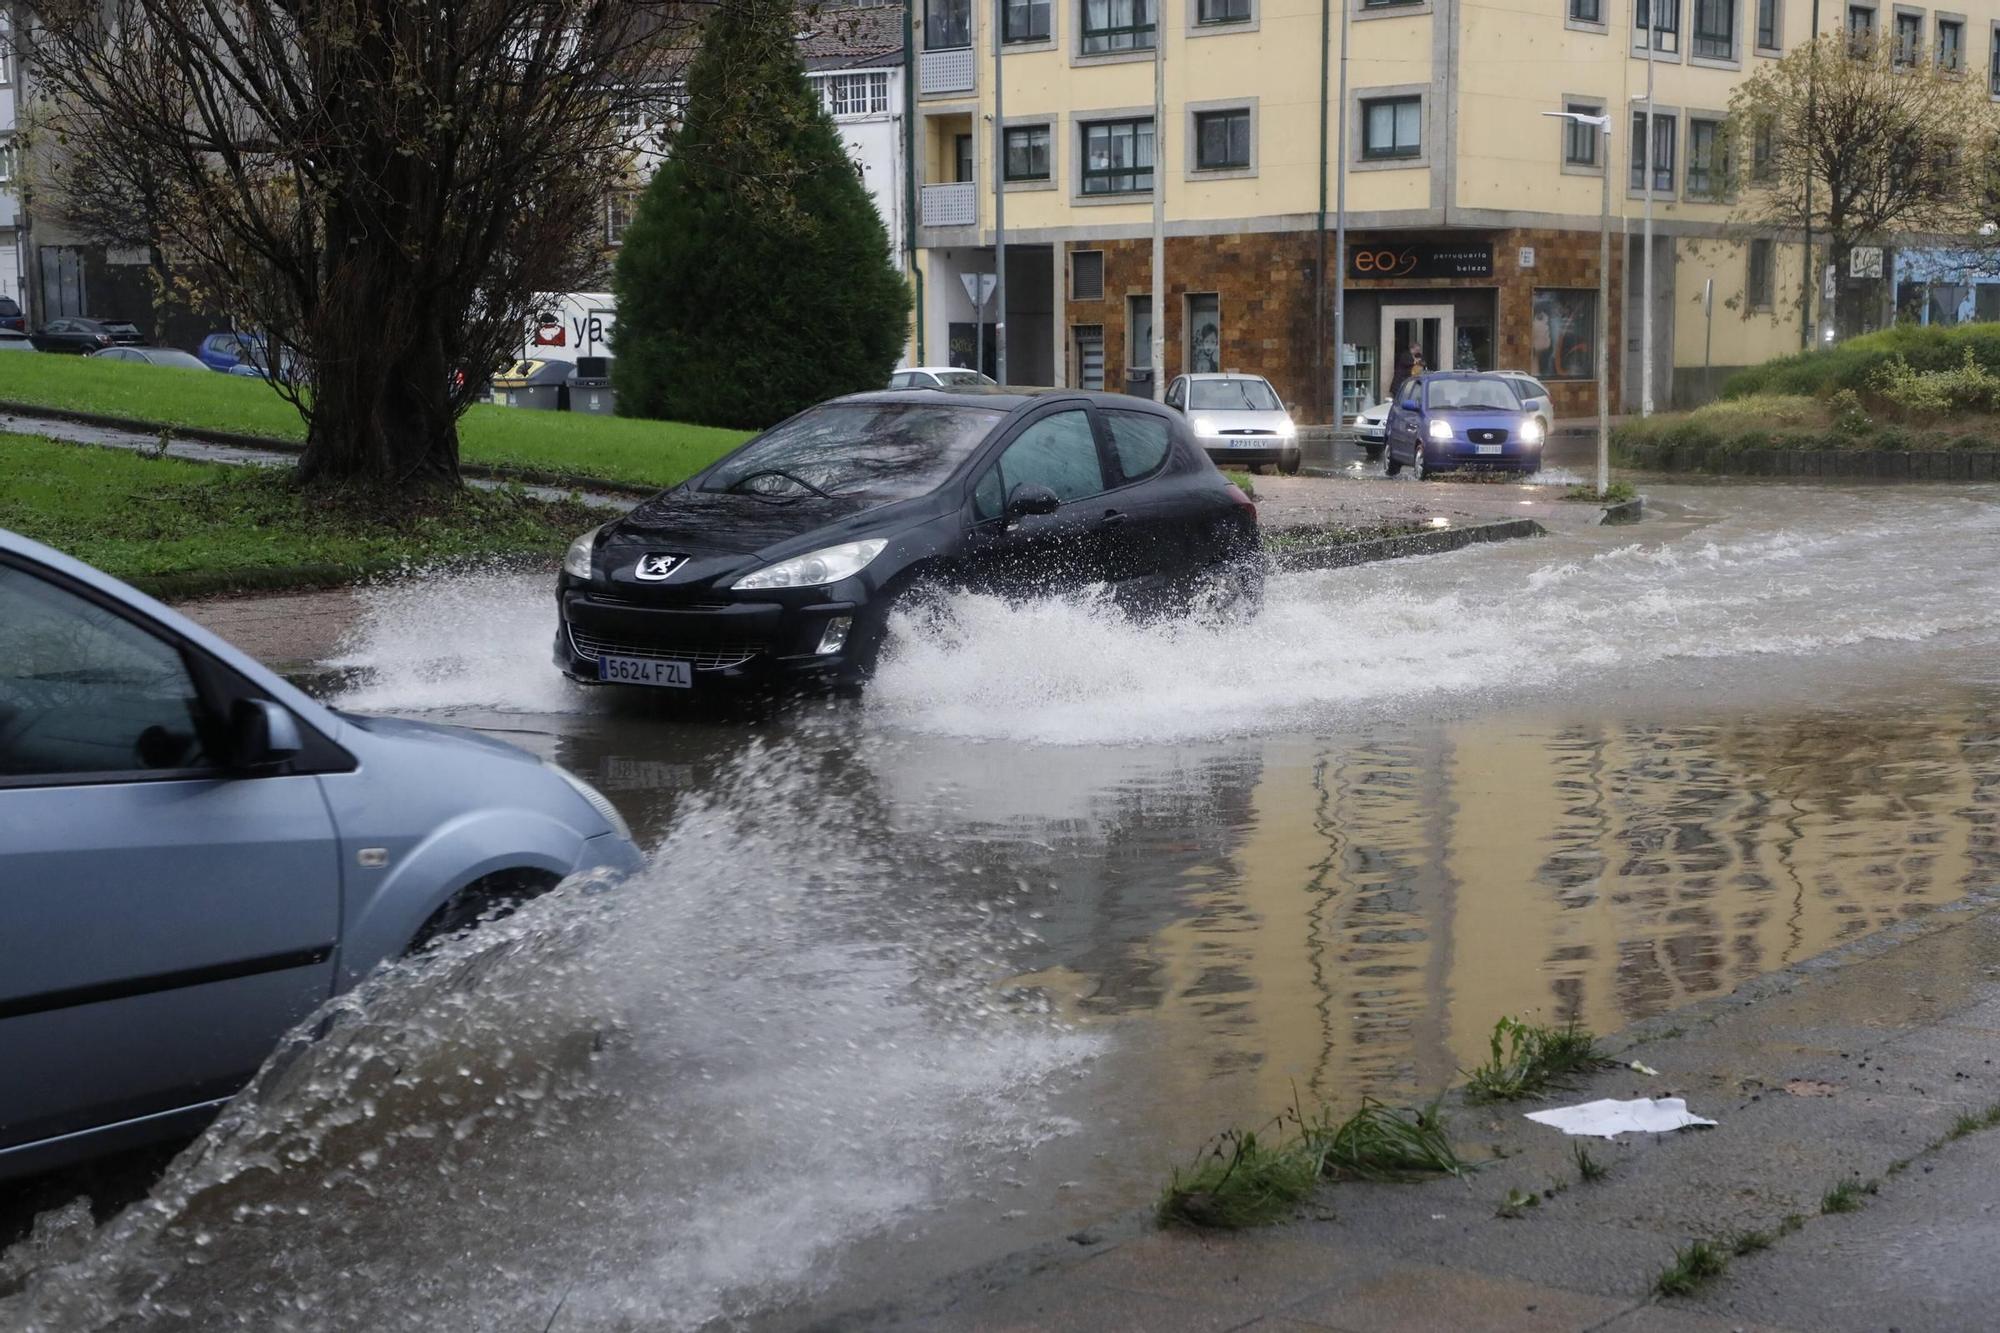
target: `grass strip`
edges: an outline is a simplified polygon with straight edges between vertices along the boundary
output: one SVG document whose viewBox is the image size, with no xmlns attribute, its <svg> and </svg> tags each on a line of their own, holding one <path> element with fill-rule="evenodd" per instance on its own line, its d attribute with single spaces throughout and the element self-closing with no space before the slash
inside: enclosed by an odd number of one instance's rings
<svg viewBox="0 0 2000 1333">
<path fill-rule="evenodd" d="M 1689 1296 L 1727 1271 L 1730 1256 L 1723 1246 L 1705 1239 L 1694 1239 L 1688 1246 L 1676 1249 L 1673 1261 L 1655 1278 L 1654 1291 L 1662 1297 Z"/>
<path fill-rule="evenodd" d="M 1595 1035 L 1574 1021 L 1560 1028 L 1527 1024 L 1509 1016 L 1497 1021 L 1490 1038 L 1488 1062 L 1466 1072 L 1469 1098 L 1476 1101 L 1510 1101 L 1536 1097 L 1571 1085 L 1576 1079 L 1612 1063 L 1597 1047 Z"/>
<path fill-rule="evenodd" d="M 305 424 L 296 410 L 261 379 L 50 354 L 0 356 L 0 400 L 144 423 L 299 443 L 305 439 Z M 562 482 L 593 479 L 659 488 L 679 482 L 748 438 L 747 432 L 641 419 L 539 411 L 479 404 L 470 407 L 459 423 L 460 455 L 466 463 L 519 471 Z"/>
<path fill-rule="evenodd" d="M 114 575 L 171 593 L 199 586 L 204 592 L 236 587 L 325 585 L 346 573 L 356 578 L 402 566 L 430 566 L 471 559 L 554 559 L 576 534 L 602 521 L 602 514 L 577 502 L 538 500 L 513 490 L 473 490 L 425 501 L 390 515 L 360 500 L 339 500 L 297 488 L 289 471 L 152 458 L 124 451 L 90 449 L 23 436 L 0 435 L 0 526 L 55 547 Z"/>
</svg>

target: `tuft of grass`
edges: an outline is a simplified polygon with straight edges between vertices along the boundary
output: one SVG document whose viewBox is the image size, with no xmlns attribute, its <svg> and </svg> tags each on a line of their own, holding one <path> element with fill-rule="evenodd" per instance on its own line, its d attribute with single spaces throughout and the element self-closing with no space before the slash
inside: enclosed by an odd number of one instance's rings
<svg viewBox="0 0 2000 1333">
<path fill-rule="evenodd" d="M 1706 1239 L 1695 1239 L 1687 1247 L 1676 1249 L 1673 1261 L 1655 1279 L 1654 1291 L 1665 1298 L 1690 1295 L 1725 1272 L 1730 1258 L 1723 1248 Z"/>
<path fill-rule="evenodd" d="M 1771 1248 L 1777 1238 L 1773 1233 L 1767 1230 L 1756 1229 L 1739 1231 L 1730 1238 L 1729 1247 L 1731 1254 L 1737 1258 Z"/>
<path fill-rule="evenodd" d="M 1156 1208 L 1161 1225 L 1222 1229 L 1240 1229 L 1280 1220 L 1309 1195 L 1321 1172 L 1319 1156 L 1311 1144 L 1300 1138 L 1271 1145 L 1251 1131 L 1229 1131 L 1220 1136 L 1190 1171 L 1176 1169 Z"/>
<path fill-rule="evenodd" d="M 1326 1175 L 1365 1179 L 1402 1179 L 1431 1174 L 1465 1176 L 1471 1168 L 1451 1144 L 1440 1109 L 1442 1096 L 1421 1108 L 1392 1108 L 1365 1097 L 1360 1109 L 1344 1120 L 1334 1124 L 1324 1116 L 1306 1127 L 1306 1137 L 1320 1146 Z"/>
<path fill-rule="evenodd" d="M 1801 1214 L 1794 1213 L 1786 1215 L 1777 1228 L 1779 1236 L 1791 1235 L 1803 1229 L 1806 1220 Z"/>
<path fill-rule="evenodd" d="M 1631 483 L 1624 481 L 1610 482 L 1601 498 L 1593 486 L 1586 484 L 1571 486 L 1562 494 L 1561 499 L 1568 501 L 1613 504 L 1622 503 L 1635 498 L 1636 492 Z"/>
<path fill-rule="evenodd" d="M 1577 1078 L 1611 1062 L 1597 1047 L 1595 1035 L 1574 1021 L 1560 1028 L 1532 1025 L 1508 1016 L 1497 1021 L 1490 1038 L 1490 1061 L 1468 1072 L 1468 1096 L 1477 1101 L 1508 1101 L 1534 1097 L 1569 1085 Z"/>
<path fill-rule="evenodd" d="M 1836 1183 L 1823 1194 L 1821 1202 L 1821 1214 L 1838 1214 L 1856 1212 L 1865 1206 L 1867 1197 L 1878 1193 L 1879 1185 L 1873 1181 L 1864 1182 L 1854 1179 L 1847 1179 Z"/>
<path fill-rule="evenodd" d="M 1581 1179 L 1588 1184 L 1606 1179 L 1611 1169 L 1597 1160 L 1589 1151 L 1581 1140 L 1572 1143 L 1572 1156 Z"/>
<path fill-rule="evenodd" d="M 1496 1210 L 1496 1216 L 1503 1219 L 1518 1219 L 1524 1216 L 1526 1210 L 1537 1207 L 1541 1201 L 1541 1195 L 1516 1189 L 1510 1189 Z"/>
<path fill-rule="evenodd" d="M 1945 1136 L 1944 1141 L 1953 1141 L 1990 1128 L 2000 1127 L 2000 1103 L 1996 1103 L 1983 1112 L 1961 1114 Z"/>
</svg>

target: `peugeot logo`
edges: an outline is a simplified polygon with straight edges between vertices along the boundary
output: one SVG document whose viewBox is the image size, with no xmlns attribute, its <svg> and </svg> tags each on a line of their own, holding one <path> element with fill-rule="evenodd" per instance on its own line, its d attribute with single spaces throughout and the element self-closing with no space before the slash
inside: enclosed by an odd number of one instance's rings
<svg viewBox="0 0 2000 1333">
<path fill-rule="evenodd" d="M 676 554 L 649 553 L 643 556 L 634 569 L 635 577 L 643 581 L 663 581 L 685 562 L 688 557 Z"/>
</svg>

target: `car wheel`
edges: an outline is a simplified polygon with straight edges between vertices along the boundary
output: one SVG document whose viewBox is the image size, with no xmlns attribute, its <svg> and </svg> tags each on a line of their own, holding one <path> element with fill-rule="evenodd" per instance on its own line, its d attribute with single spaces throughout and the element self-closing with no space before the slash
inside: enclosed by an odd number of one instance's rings
<svg viewBox="0 0 2000 1333">
<path fill-rule="evenodd" d="M 1394 477 L 1400 474 L 1403 465 L 1392 453 L 1388 457 L 1385 470 L 1387 476 Z"/>
<path fill-rule="evenodd" d="M 487 922 L 506 918 L 525 903 L 545 893 L 561 881 L 558 877 L 543 871 L 520 870 L 499 873 L 474 882 L 457 892 L 427 920 L 412 940 L 406 953 L 415 954 L 441 941 L 461 934 Z"/>
<path fill-rule="evenodd" d="M 1415 480 L 1423 481 L 1429 478 L 1430 473 L 1425 464 L 1423 446 L 1421 441 L 1414 446 L 1412 467 Z"/>
<path fill-rule="evenodd" d="M 1295 475 L 1300 471 L 1302 464 L 1302 454 L 1298 452 L 1292 452 L 1283 455 L 1278 465 L 1280 472 L 1286 475 Z"/>
<path fill-rule="evenodd" d="M 862 684 L 875 674 L 889 631 L 889 622 L 898 611 L 914 615 L 934 626 L 952 616 L 943 589 L 935 583 L 920 577 L 888 592 L 855 628 L 862 636 L 841 676 L 841 683 L 851 686 Z"/>
</svg>

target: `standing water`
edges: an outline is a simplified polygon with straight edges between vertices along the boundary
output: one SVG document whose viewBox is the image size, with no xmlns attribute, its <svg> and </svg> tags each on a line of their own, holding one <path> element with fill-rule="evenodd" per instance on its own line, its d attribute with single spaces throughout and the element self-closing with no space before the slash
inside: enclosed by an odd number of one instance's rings
<svg viewBox="0 0 2000 1333">
<path fill-rule="evenodd" d="M 382 589 L 348 659 L 372 677 L 345 704 L 482 726 L 579 770 L 616 799 L 653 850 L 650 871 L 618 887 L 577 882 L 441 955 L 386 971 L 322 1016 L 138 1204 L 97 1230 L 70 1212 L 0 1260 L 0 1325 L 35 1329 L 784 1327 L 907 1292 L 950 1272 L 1146 1203 L 1168 1169 L 1221 1127 L 1258 1122 L 1292 1097 L 1427 1096 L 1473 1060 L 1502 1013 L 1614 1029 L 1994 885 L 2000 762 L 1992 649 L 2000 631 L 2000 506 L 1990 490 L 1765 488 L 1675 490 L 1649 523 L 1277 581 L 1252 625 L 1132 624 L 1091 600 L 1019 607 L 968 597 L 947 624 L 907 633 L 867 699 L 705 724 L 563 683 L 546 663 L 552 605 L 540 581 L 498 578 Z"/>
</svg>

